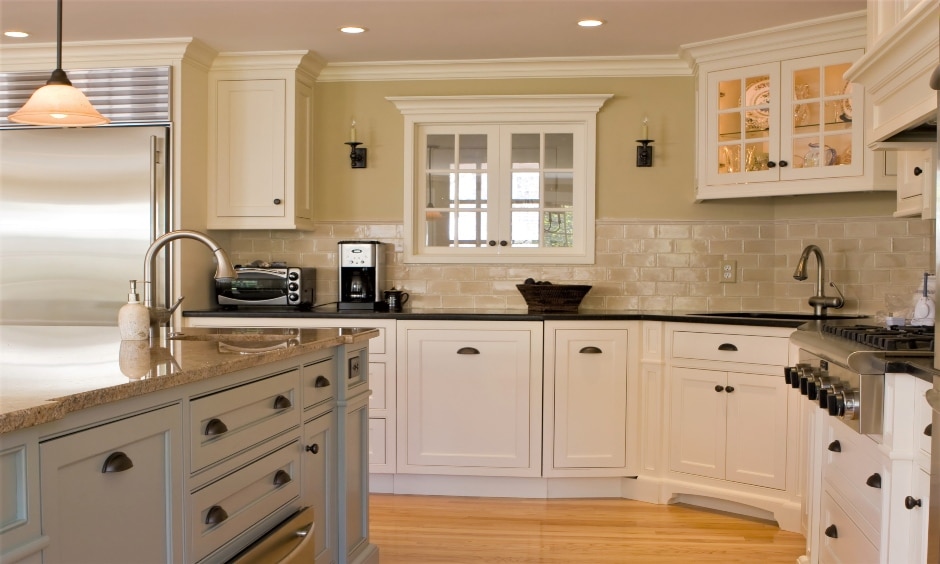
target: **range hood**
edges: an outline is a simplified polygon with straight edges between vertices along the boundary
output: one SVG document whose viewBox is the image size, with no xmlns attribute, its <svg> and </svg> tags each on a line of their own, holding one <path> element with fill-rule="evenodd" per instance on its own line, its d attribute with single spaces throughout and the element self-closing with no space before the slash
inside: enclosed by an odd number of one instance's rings
<svg viewBox="0 0 940 564">
<path fill-rule="evenodd" d="M 912 148 L 912 144 L 931 144 L 937 142 L 937 114 L 935 110 L 932 115 L 897 133 L 880 141 L 868 145 L 873 149 L 902 149 Z M 930 88 L 934 90 L 940 90 L 940 65 L 938 65 L 931 74 L 929 81 Z"/>
</svg>

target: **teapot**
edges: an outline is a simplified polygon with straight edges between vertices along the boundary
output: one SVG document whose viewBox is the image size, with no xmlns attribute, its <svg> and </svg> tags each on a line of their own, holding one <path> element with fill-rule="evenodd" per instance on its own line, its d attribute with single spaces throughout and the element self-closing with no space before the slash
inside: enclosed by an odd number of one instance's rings
<svg viewBox="0 0 940 564">
<path fill-rule="evenodd" d="M 389 311 L 396 312 L 401 312 L 403 305 L 407 302 L 410 297 L 408 293 L 403 291 L 392 288 L 392 289 L 384 292 L 384 301 L 387 306 Z"/>
</svg>

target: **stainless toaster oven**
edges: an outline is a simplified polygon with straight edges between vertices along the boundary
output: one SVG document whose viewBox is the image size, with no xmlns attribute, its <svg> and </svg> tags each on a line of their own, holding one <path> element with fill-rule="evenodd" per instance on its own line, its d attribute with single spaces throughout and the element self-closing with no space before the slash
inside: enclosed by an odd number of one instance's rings
<svg viewBox="0 0 940 564">
<path fill-rule="evenodd" d="M 312 306 L 315 298 L 315 269 L 298 267 L 271 267 L 235 266 L 238 278 L 222 281 L 216 281 L 216 293 L 218 305 L 224 308 L 242 306 L 279 306 L 304 308 Z"/>
</svg>

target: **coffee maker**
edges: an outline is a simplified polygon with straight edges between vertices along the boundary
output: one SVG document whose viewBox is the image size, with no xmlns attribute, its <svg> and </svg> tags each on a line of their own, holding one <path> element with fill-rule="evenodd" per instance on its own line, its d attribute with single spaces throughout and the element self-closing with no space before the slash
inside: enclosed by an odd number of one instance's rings
<svg viewBox="0 0 940 564">
<path fill-rule="evenodd" d="M 381 309 L 382 302 L 382 290 L 385 281 L 383 244 L 377 241 L 340 241 L 338 245 L 339 253 L 339 291 L 338 310 L 374 310 Z"/>
</svg>

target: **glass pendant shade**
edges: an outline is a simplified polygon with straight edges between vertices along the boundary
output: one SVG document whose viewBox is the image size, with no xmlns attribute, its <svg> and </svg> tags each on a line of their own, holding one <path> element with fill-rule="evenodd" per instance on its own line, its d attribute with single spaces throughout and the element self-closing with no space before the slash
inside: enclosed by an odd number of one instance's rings
<svg viewBox="0 0 940 564">
<path fill-rule="evenodd" d="M 64 70 L 57 69 L 47 84 L 36 90 L 22 107 L 16 112 L 8 116 L 9 120 L 16 123 L 31 125 L 62 126 L 70 127 L 83 126 L 92 126 L 110 123 L 109 119 L 100 114 L 93 106 L 83 92 L 71 85 L 66 77 L 64 82 L 56 79 L 56 74 L 60 73 L 65 76 Z"/>
</svg>

